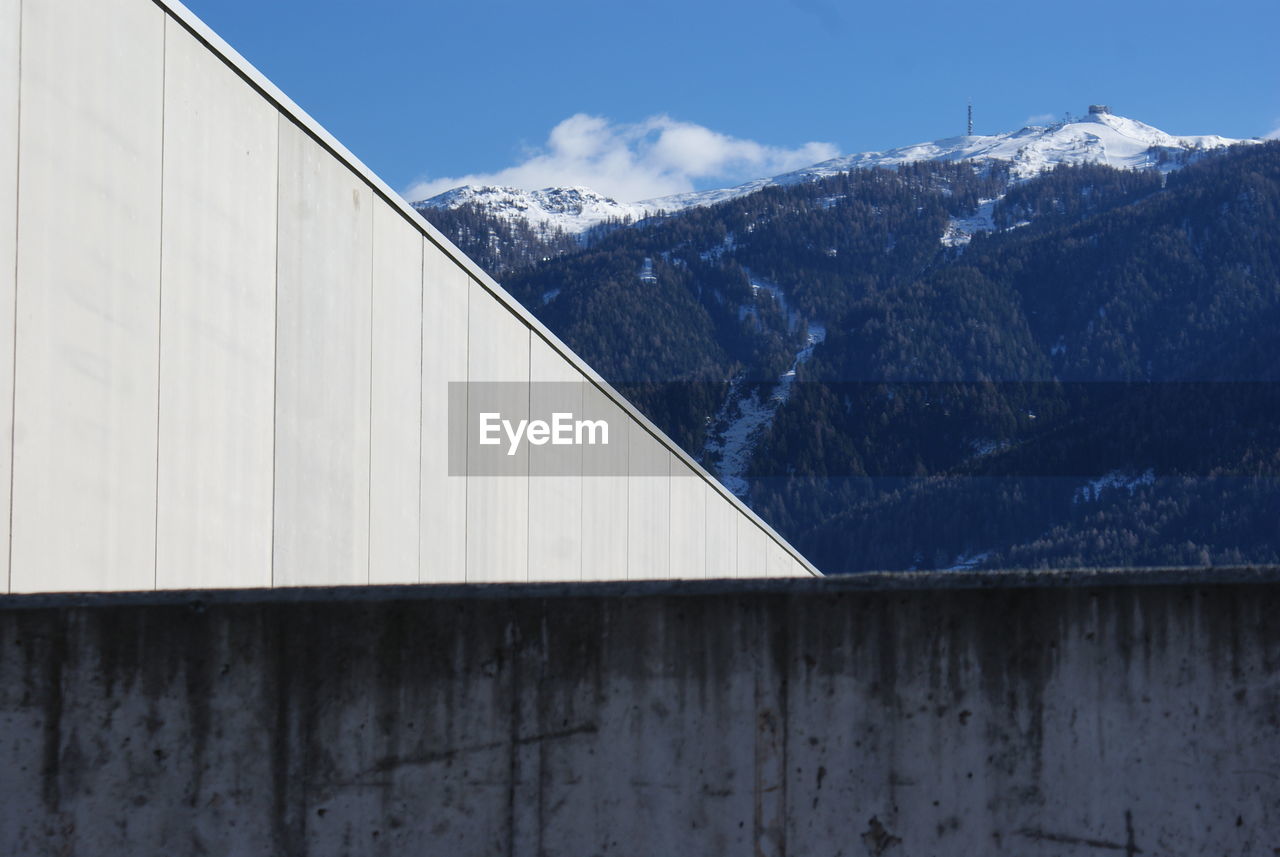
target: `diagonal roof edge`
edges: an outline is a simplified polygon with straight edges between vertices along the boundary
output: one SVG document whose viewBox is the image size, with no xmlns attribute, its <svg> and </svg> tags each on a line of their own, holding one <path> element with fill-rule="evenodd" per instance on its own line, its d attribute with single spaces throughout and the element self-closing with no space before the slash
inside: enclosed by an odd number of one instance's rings
<svg viewBox="0 0 1280 857">
<path fill-rule="evenodd" d="M 595 386 L 739 511 L 759 527 L 813 576 L 825 576 L 795 548 L 700 465 L 515 299 L 499 284 L 443 235 L 312 117 L 284 93 L 214 31 L 178 0 L 151 0 L 183 26 L 263 96 L 368 184 L 372 190 L 399 213 L 514 315 L 578 370 Z"/>
</svg>

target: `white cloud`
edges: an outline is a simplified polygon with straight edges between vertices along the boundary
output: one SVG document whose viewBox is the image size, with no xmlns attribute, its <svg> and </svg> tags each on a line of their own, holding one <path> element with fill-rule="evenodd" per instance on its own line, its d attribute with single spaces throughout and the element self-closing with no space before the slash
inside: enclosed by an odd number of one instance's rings
<svg viewBox="0 0 1280 857">
<path fill-rule="evenodd" d="M 1057 114 L 1051 113 L 1041 113 L 1030 116 L 1026 119 L 1024 124 L 1028 126 L 1048 125 L 1053 123 L 1059 118 Z"/>
<path fill-rule="evenodd" d="M 576 114 L 555 125 L 543 146 L 530 152 L 521 162 L 496 172 L 452 177 L 422 178 L 403 193 L 408 200 L 420 200 L 462 185 L 501 185 L 531 190 L 552 186 L 586 186 L 621 201 L 630 202 L 694 190 L 698 181 L 716 180 L 732 183 L 789 171 L 837 156 L 840 151 L 830 143 L 810 142 L 796 148 L 772 146 L 719 133 L 703 126 L 658 115 L 636 123 L 615 123 L 604 117 Z"/>
</svg>

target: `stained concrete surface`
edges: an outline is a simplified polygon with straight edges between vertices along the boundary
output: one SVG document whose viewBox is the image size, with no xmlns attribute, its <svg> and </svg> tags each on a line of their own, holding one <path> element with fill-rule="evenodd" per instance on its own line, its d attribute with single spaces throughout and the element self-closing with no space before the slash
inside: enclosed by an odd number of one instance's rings
<svg viewBox="0 0 1280 857">
<path fill-rule="evenodd" d="M 481 855 L 875 855 L 1276 854 L 1280 838 L 1280 572 L 1242 569 L 1119 575 L 885 575 L 851 579 L 492 586 L 381 587 L 98 596 L 9 596 L 0 601 L 0 854 Z"/>
</svg>

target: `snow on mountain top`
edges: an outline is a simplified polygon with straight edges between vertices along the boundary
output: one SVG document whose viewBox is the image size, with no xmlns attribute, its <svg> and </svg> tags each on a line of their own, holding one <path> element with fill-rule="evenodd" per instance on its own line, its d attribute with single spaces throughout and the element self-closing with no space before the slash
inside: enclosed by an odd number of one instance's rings
<svg viewBox="0 0 1280 857">
<path fill-rule="evenodd" d="M 1008 161 L 1015 178 L 1026 178 L 1061 164 L 1101 163 L 1117 168 L 1146 169 L 1161 167 L 1159 151 L 1204 151 L 1254 140 L 1234 140 L 1215 135 L 1176 136 L 1139 121 L 1112 114 L 1104 108 L 1096 108 L 1087 115 L 1049 126 L 1029 126 L 1003 134 L 953 137 L 886 150 L 837 157 L 800 170 L 727 188 L 693 192 L 624 204 L 584 187 L 550 188 L 534 191 L 494 187 L 462 187 L 414 204 L 418 207 L 454 208 L 467 202 L 476 202 L 493 212 L 578 233 L 611 218 L 639 219 L 659 211 L 672 212 L 743 196 L 771 185 L 793 185 L 857 169 L 888 168 L 921 161 Z"/>
<path fill-rule="evenodd" d="M 879 152 L 864 153 L 834 159 L 804 170 L 793 180 L 804 180 L 810 175 L 827 175 L 858 168 L 887 167 L 925 160 L 948 161 L 974 160 L 978 162 L 996 160 L 1011 162 L 1015 176 L 1027 177 L 1060 164 L 1102 163 L 1118 168 L 1148 168 L 1156 165 L 1154 149 L 1210 149 L 1241 142 L 1217 136 L 1174 136 L 1141 122 L 1107 113 L 1092 113 L 1085 117 L 1049 126 L 1028 126 L 1010 133 L 956 137 Z M 780 176 L 778 180 L 786 183 L 792 176 Z"/>
<path fill-rule="evenodd" d="M 1026 178 L 1061 164 L 1101 163 L 1118 168 L 1140 169 L 1157 167 L 1159 150 L 1207 150 L 1251 141 L 1236 140 L 1215 135 L 1175 136 L 1142 122 L 1105 112 L 1099 112 L 1050 126 L 1027 126 L 1013 132 L 991 135 L 960 136 L 886 150 L 838 157 L 797 171 L 747 183 L 734 188 L 697 192 L 645 201 L 651 205 L 668 210 L 697 205 L 706 205 L 747 194 L 766 186 L 796 184 L 858 169 L 898 166 L 921 161 L 1010 161 L 1015 178 Z"/>
<path fill-rule="evenodd" d="M 621 203 L 586 187 L 546 188 L 530 191 L 509 187 L 468 185 L 445 192 L 429 199 L 413 203 L 415 207 L 453 209 L 469 203 L 475 203 L 490 211 L 508 217 L 520 217 L 534 225 L 546 225 L 559 228 L 571 233 L 581 232 L 606 220 L 627 218 L 637 220 L 656 212 L 657 208 L 647 203 Z"/>
</svg>

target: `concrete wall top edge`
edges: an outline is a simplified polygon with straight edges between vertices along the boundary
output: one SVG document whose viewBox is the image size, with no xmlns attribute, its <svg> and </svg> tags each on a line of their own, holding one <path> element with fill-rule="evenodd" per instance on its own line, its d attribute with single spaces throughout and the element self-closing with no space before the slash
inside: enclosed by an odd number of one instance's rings
<svg viewBox="0 0 1280 857">
<path fill-rule="evenodd" d="M 752 594 L 834 596 L 879 592 L 960 591 L 986 589 L 1116 589 L 1138 587 L 1209 587 L 1280 584 L 1280 566 L 1205 567 L 1042 571 L 1021 570 L 982 572 L 891 572 L 806 578 L 604 581 L 537 583 L 501 583 L 365 585 L 243 589 L 17 594 L 0 596 L 0 610 L 97 608 L 188 605 L 201 610 L 204 605 L 241 604 L 425 601 L 436 600 L 493 600 L 680 597 Z"/>
<path fill-rule="evenodd" d="M 456 264 L 460 266 L 507 309 L 558 353 L 583 373 L 586 378 L 623 409 L 624 413 L 652 434 L 659 442 L 693 469 L 695 473 L 792 556 L 812 575 L 819 578 L 823 574 L 785 539 L 711 475 L 509 294 L 501 286 L 428 222 L 341 143 L 224 40 L 178 0 L 151 0 L 182 25 L 291 120 L 370 186 L 371 190 L 397 211 Z"/>
</svg>

